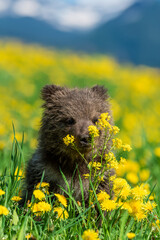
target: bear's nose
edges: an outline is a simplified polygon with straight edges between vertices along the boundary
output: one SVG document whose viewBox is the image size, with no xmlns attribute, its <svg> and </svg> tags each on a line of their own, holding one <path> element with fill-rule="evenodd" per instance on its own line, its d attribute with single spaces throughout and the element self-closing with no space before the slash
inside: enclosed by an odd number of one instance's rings
<svg viewBox="0 0 160 240">
<path fill-rule="evenodd" d="M 80 137 L 80 143 L 83 145 L 89 145 L 91 143 L 91 139 L 89 135 L 84 135 Z"/>
</svg>

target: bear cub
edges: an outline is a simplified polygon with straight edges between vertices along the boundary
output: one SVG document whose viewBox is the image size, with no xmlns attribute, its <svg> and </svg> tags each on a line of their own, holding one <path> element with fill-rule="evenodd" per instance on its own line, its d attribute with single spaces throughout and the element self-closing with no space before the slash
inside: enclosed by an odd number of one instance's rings
<svg viewBox="0 0 160 240">
<path fill-rule="evenodd" d="M 71 147 L 64 144 L 63 139 L 67 134 L 75 136 L 75 143 L 80 153 L 82 153 L 88 163 L 92 160 L 92 151 L 88 129 L 88 126 L 95 125 L 101 114 L 108 112 L 111 116 L 109 97 L 106 89 L 102 86 L 96 86 L 89 88 L 80 89 L 76 88 L 71 89 L 54 85 L 47 85 L 42 89 L 41 96 L 44 101 L 43 108 L 44 108 L 38 140 L 38 147 L 27 165 L 26 171 L 25 188 L 21 204 L 24 204 L 26 200 L 31 200 L 32 195 L 35 185 L 41 181 L 43 175 L 43 182 L 46 182 L 50 184 L 50 191 L 53 193 L 57 193 L 64 194 L 59 186 L 67 190 L 67 188 L 62 173 L 64 174 L 70 186 L 72 185 L 73 195 L 77 201 L 82 201 L 79 179 L 79 173 L 82 180 L 84 191 L 84 197 L 86 204 L 89 196 L 88 189 L 89 191 L 89 180 L 84 178 L 83 174 L 88 173 L 87 164 L 79 153 Z M 104 181 L 100 183 L 98 190 L 104 190 L 110 194 L 108 174 L 107 171 L 104 175 Z M 101 148 L 104 138 L 104 134 L 102 130 L 100 133 L 100 137 L 96 138 L 96 147 Z M 110 142 L 104 151 L 108 152 L 110 147 Z M 98 158 L 93 161 L 101 161 Z M 112 124 L 112 117 L 109 123 Z"/>
</svg>

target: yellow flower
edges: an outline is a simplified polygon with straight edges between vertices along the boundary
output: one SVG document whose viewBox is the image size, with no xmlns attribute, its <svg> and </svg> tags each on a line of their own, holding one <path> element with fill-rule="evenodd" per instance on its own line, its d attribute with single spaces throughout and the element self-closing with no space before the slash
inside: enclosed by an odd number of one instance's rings
<svg viewBox="0 0 160 240">
<path fill-rule="evenodd" d="M 8 215 L 9 214 L 9 210 L 4 206 L 0 205 L 0 215 Z"/>
<path fill-rule="evenodd" d="M 112 131 L 115 136 L 118 132 L 119 134 L 120 129 L 116 126 L 113 126 L 111 129 L 111 133 Z"/>
<path fill-rule="evenodd" d="M 22 198 L 18 196 L 13 196 L 11 199 L 12 201 L 16 201 L 17 202 L 21 200 Z"/>
<path fill-rule="evenodd" d="M 127 233 L 127 235 L 128 239 L 132 239 L 137 235 L 135 233 L 129 232 L 131 233 Z"/>
<path fill-rule="evenodd" d="M 100 240 L 98 236 L 98 233 L 96 232 L 92 229 L 87 229 L 89 230 L 85 230 L 83 233 L 82 238 L 84 240 Z"/>
<path fill-rule="evenodd" d="M 146 215 L 143 202 L 139 200 L 131 200 L 128 202 L 130 207 L 131 207 L 132 211 L 131 210 L 131 215 L 133 215 L 133 216 L 136 220 L 140 221 L 145 218 L 146 218 Z"/>
<path fill-rule="evenodd" d="M 148 179 L 150 176 L 150 171 L 148 169 L 144 169 L 140 171 L 140 180 L 144 182 L 144 181 L 148 180 Z"/>
<path fill-rule="evenodd" d="M 58 194 L 54 194 L 58 199 L 61 204 L 66 207 L 67 207 L 67 199 L 62 195 Z"/>
<path fill-rule="evenodd" d="M 5 193 L 1 188 L 0 191 L 0 196 L 5 194 Z"/>
<path fill-rule="evenodd" d="M 71 135 L 70 137 L 69 134 L 67 136 L 63 138 L 63 140 L 66 146 L 68 146 L 68 145 L 73 143 L 75 139 L 74 136 Z"/>
<path fill-rule="evenodd" d="M 58 218 L 62 219 L 63 220 L 68 218 L 69 216 L 68 212 L 64 209 L 60 207 L 56 207 L 52 210 L 55 212 L 57 212 L 58 216 Z"/>
<path fill-rule="evenodd" d="M 143 200 L 148 194 L 147 190 L 143 187 L 145 186 L 141 184 L 142 185 L 134 187 L 131 191 L 131 193 L 133 197 L 133 199 L 138 200 Z"/>
<path fill-rule="evenodd" d="M 131 188 L 125 179 L 121 178 L 116 178 L 113 183 L 113 191 L 114 189 L 115 196 L 120 197 L 123 199 L 127 199 L 127 198 L 130 194 Z"/>
<path fill-rule="evenodd" d="M 100 203 L 101 207 L 102 210 L 107 211 L 111 211 L 115 209 L 116 209 L 117 205 L 117 204 L 114 200 L 110 200 L 106 198 L 107 199 L 105 199 Z"/>
<path fill-rule="evenodd" d="M 130 145 L 129 144 L 126 144 L 122 145 L 123 152 L 124 151 L 131 151 L 132 149 Z"/>
<path fill-rule="evenodd" d="M 154 152 L 157 157 L 160 157 L 160 147 L 158 147 L 154 149 Z"/>
<path fill-rule="evenodd" d="M 127 173 L 126 177 L 129 182 L 133 184 L 137 184 L 139 180 L 139 179 L 136 173 L 132 172 L 128 172 L 130 173 Z"/>
<path fill-rule="evenodd" d="M 109 122 L 108 122 L 110 119 L 111 118 L 108 113 L 103 113 L 99 116 L 101 117 L 98 119 L 97 125 L 101 128 L 99 129 L 103 129 L 107 128 L 111 130 L 112 128 Z"/>
<path fill-rule="evenodd" d="M 94 137 L 98 137 L 99 135 L 99 131 L 96 126 L 91 125 L 91 126 L 88 127 L 89 134 L 93 136 Z"/>
<path fill-rule="evenodd" d="M 43 188 L 47 187 L 48 188 L 49 187 L 49 183 L 43 182 L 42 183 L 38 183 L 36 186 L 36 190 L 37 189 L 41 188 L 39 187 Z"/>
<path fill-rule="evenodd" d="M 154 211 L 152 210 L 158 205 L 154 202 L 146 201 L 148 202 L 144 204 L 144 208 L 148 213 L 148 211 L 150 212 Z"/>
<path fill-rule="evenodd" d="M 34 190 L 33 193 L 33 194 L 35 197 L 36 198 L 40 200 L 44 199 L 45 197 L 45 195 L 41 190 L 37 189 L 38 190 Z"/>
<path fill-rule="evenodd" d="M 89 162 L 89 166 L 91 167 L 91 165 L 93 169 L 94 168 L 98 170 L 100 170 L 101 166 L 101 163 L 99 162 Z"/>
<path fill-rule="evenodd" d="M 18 179 L 19 181 L 23 176 L 23 171 L 20 169 L 17 168 L 19 167 L 17 167 L 14 174 L 15 178 L 18 174 Z M 18 173 L 18 169 L 19 171 L 19 173 Z"/>
<path fill-rule="evenodd" d="M 83 174 L 83 175 L 86 179 L 89 178 L 89 174 L 87 173 L 88 174 Z"/>
<path fill-rule="evenodd" d="M 35 202 L 31 208 L 31 211 L 37 215 L 41 215 L 41 213 L 43 213 L 51 211 L 51 205 L 50 204 L 43 201 L 37 203 L 36 204 Z"/>
<path fill-rule="evenodd" d="M 27 234 L 26 234 L 25 238 L 29 239 L 33 236 L 31 235 L 33 234 L 29 233 Z"/>
<path fill-rule="evenodd" d="M 118 149 L 122 148 L 122 140 L 118 138 L 116 138 L 112 140 L 113 144 L 114 147 Z"/>
<path fill-rule="evenodd" d="M 97 198 L 99 202 L 101 202 L 106 199 L 109 199 L 110 198 L 109 194 L 108 194 L 104 191 L 101 190 L 100 193 L 97 194 Z"/>
</svg>

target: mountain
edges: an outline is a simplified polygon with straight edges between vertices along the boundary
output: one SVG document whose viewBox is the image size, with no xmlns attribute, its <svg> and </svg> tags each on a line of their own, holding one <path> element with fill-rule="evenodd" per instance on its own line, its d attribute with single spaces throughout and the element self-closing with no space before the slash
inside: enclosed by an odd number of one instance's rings
<svg viewBox="0 0 160 240">
<path fill-rule="evenodd" d="M 111 55 L 113 56 L 122 62 L 130 62 L 136 64 L 141 64 L 156 67 L 160 67 L 160 25 L 159 27 L 160 19 L 160 1 L 156 0 L 142 0 L 137 2 L 127 9 L 114 19 L 108 22 L 104 23 L 92 30 L 84 32 L 67 32 L 58 30 L 53 26 L 44 21 L 28 17 L 0 17 L 0 37 L 11 37 L 18 38 L 26 42 L 33 43 L 38 43 L 47 46 L 53 46 L 62 49 L 69 49 L 77 51 L 83 51 L 89 53 L 99 53 Z"/>
<path fill-rule="evenodd" d="M 58 30 L 51 25 L 44 21 L 29 17 L 14 17 L 16 16 L 9 17 L 5 16 L 7 17 L 1 17 L 0 20 L 0 37 L 6 37 L 17 38 L 22 40 L 25 42 L 33 43 L 37 43 L 48 46 L 63 47 L 72 45 L 70 43 L 77 37 L 76 33 L 72 34 L 71 32 L 65 32 Z"/>
<path fill-rule="evenodd" d="M 88 38 L 88 42 L 92 43 L 92 47 L 91 51 L 94 51 L 102 53 L 107 53 L 113 55 L 121 61 L 127 61 L 132 62 L 136 64 L 142 64 L 151 66 L 160 67 L 160 10 L 160 1 L 153 1 L 144 1 L 136 3 L 125 11 L 118 17 L 111 21 L 102 25 L 89 34 Z"/>
</svg>

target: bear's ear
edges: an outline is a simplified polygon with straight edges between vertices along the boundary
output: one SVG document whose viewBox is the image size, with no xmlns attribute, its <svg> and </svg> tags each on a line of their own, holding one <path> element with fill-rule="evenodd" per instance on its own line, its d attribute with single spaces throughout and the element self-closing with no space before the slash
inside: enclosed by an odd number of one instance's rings
<svg viewBox="0 0 160 240">
<path fill-rule="evenodd" d="M 108 88 L 107 90 L 104 86 L 99 86 L 97 85 L 91 88 L 91 90 L 97 94 L 98 95 L 100 95 L 98 96 L 105 100 L 108 98 L 109 98 L 108 92 Z"/>
<path fill-rule="evenodd" d="M 60 91 L 64 90 L 64 88 L 59 86 L 53 85 L 45 85 L 41 91 L 41 96 L 43 100 L 48 101 L 46 100 L 50 99 L 51 96 L 56 95 L 54 94 L 58 91 Z"/>
</svg>

